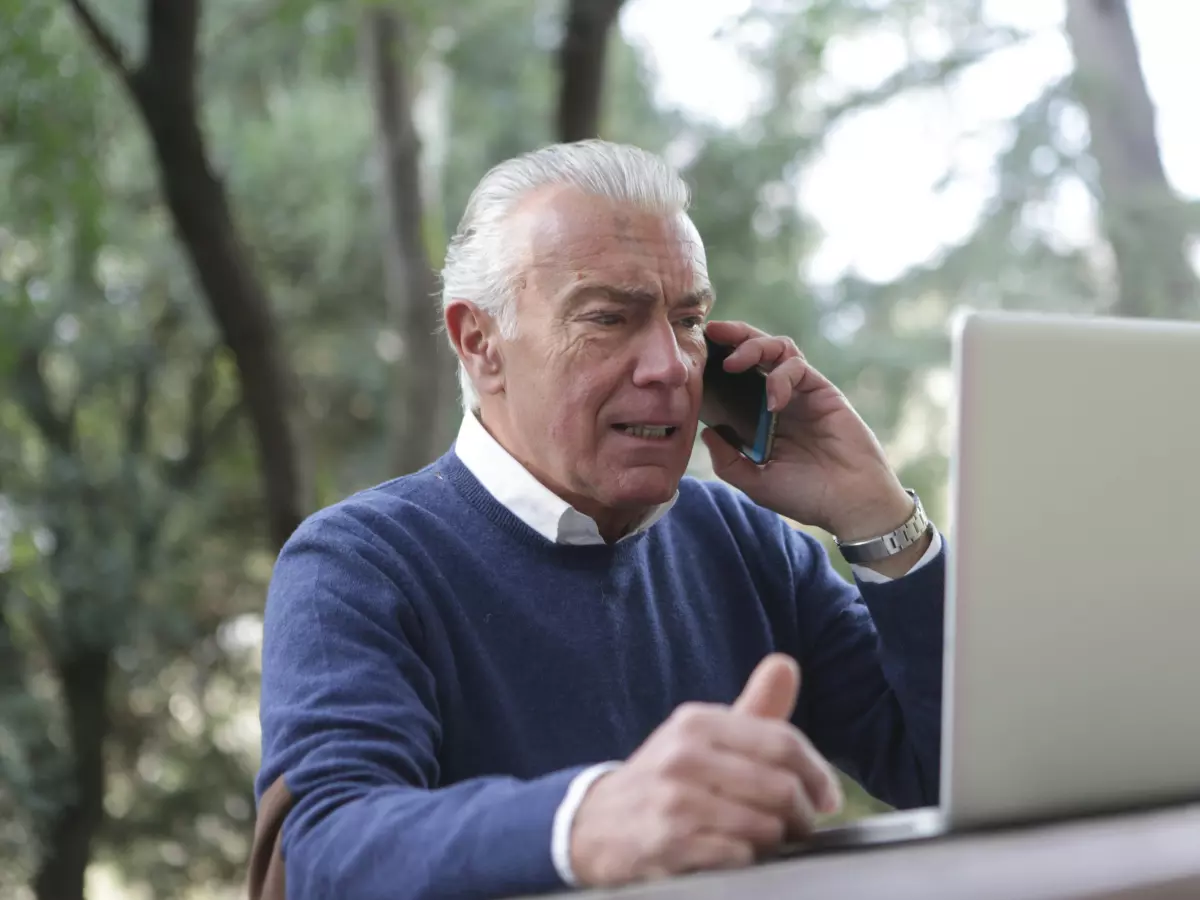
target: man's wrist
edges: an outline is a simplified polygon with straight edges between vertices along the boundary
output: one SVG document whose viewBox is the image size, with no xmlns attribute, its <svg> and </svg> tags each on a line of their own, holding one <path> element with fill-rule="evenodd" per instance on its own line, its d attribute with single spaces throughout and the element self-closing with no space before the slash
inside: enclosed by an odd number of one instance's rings
<svg viewBox="0 0 1200 900">
<path fill-rule="evenodd" d="M 851 572 L 856 581 L 865 584 L 882 585 L 911 576 L 925 566 L 932 563 L 941 553 L 944 541 L 936 527 L 931 524 L 929 530 L 929 540 L 919 542 L 920 545 L 927 545 L 921 555 L 916 559 L 911 561 L 907 552 L 899 556 L 899 560 L 894 560 L 892 566 L 885 566 L 883 572 L 864 563 L 855 563 L 850 565 Z"/>
<path fill-rule="evenodd" d="M 840 545 L 871 542 L 889 535 L 908 524 L 920 513 L 918 500 L 901 486 L 897 478 L 894 484 L 877 495 L 885 498 L 874 504 L 866 503 L 850 508 L 851 512 L 839 521 L 832 533 Z M 859 554 L 860 559 L 846 551 L 845 556 L 857 566 L 871 570 L 888 579 L 903 577 L 920 561 L 931 546 L 931 528 L 927 526 L 914 543 L 902 547 L 899 551 L 878 559 L 872 559 L 866 554 Z M 922 517 L 919 522 L 928 522 Z"/>
<path fill-rule="evenodd" d="M 845 505 L 838 513 L 837 518 L 831 521 L 828 531 L 842 543 L 852 543 L 869 540 L 886 535 L 900 527 L 911 517 L 914 511 L 914 501 L 898 481 L 875 494 L 867 500 Z"/>
<path fill-rule="evenodd" d="M 883 559 L 858 563 L 861 567 L 869 569 L 889 579 L 894 579 L 902 577 L 908 574 L 924 556 L 929 549 L 933 540 L 931 531 L 927 530 L 918 541 L 898 553 Z"/>
<path fill-rule="evenodd" d="M 551 857 L 556 871 L 565 884 L 571 887 L 579 886 L 571 855 L 571 838 L 575 817 L 587 793 L 595 782 L 619 766 L 620 762 L 607 762 L 594 765 L 577 774 L 571 782 L 556 812 L 552 826 Z"/>
</svg>

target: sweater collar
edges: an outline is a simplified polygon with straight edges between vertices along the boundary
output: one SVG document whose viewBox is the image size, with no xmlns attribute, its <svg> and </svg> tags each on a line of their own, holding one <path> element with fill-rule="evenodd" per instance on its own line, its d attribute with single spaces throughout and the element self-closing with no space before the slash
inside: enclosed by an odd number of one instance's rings
<svg viewBox="0 0 1200 900">
<path fill-rule="evenodd" d="M 455 453 L 466 468 L 495 499 L 524 523 L 551 542 L 572 545 L 605 544 L 594 519 L 576 510 L 540 482 L 491 435 L 474 414 L 466 414 L 463 419 L 454 447 Z M 650 528 L 670 510 L 678 498 L 678 490 L 670 500 L 656 507 L 633 529 L 619 540 L 625 540 Z"/>
</svg>

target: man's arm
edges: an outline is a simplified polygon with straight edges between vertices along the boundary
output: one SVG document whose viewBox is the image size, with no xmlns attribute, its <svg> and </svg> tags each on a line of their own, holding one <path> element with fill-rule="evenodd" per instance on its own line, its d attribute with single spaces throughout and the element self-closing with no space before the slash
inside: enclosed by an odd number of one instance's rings
<svg viewBox="0 0 1200 900">
<path fill-rule="evenodd" d="M 899 809 L 938 803 L 941 722 L 945 548 L 902 577 L 890 581 L 858 579 L 850 586 L 833 568 L 824 549 L 814 537 L 789 528 L 792 559 L 797 578 L 797 598 L 803 680 L 799 723 L 820 751 L 875 796 Z"/>
<path fill-rule="evenodd" d="M 262 688 L 263 760 L 251 882 L 257 896 L 283 899 L 284 875 L 290 896 L 395 900 L 428 896 L 484 897 L 536 892 L 563 885 L 550 856 L 555 812 L 581 767 L 529 781 L 506 777 L 479 778 L 441 788 L 436 750 L 441 739 L 436 686 L 420 654 L 423 626 L 404 596 L 404 578 L 385 574 L 395 553 L 348 515 L 303 525 L 278 558 L 266 609 Z"/>
</svg>

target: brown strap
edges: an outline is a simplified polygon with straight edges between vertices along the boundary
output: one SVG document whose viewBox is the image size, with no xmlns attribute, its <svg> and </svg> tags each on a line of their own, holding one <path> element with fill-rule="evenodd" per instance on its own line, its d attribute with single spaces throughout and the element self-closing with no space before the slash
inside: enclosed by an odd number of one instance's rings
<svg viewBox="0 0 1200 900">
<path fill-rule="evenodd" d="M 249 862 L 248 892 L 249 900 L 286 900 L 285 872 L 282 854 L 282 829 L 283 823 L 294 802 L 292 795 L 281 775 L 265 792 L 259 804 Z"/>
</svg>

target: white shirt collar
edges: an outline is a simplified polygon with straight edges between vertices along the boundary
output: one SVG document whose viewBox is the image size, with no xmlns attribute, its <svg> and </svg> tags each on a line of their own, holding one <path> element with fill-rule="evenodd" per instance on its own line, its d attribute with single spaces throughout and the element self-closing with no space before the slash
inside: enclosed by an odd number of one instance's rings
<svg viewBox="0 0 1200 900">
<path fill-rule="evenodd" d="M 605 543 L 594 520 L 576 510 L 541 483 L 496 440 L 473 414 L 466 414 L 463 419 L 454 448 L 461 462 L 490 494 L 518 518 L 546 539 L 559 544 L 585 545 Z M 677 492 L 670 500 L 654 508 L 623 540 L 648 529 L 670 510 L 679 496 Z"/>
</svg>

